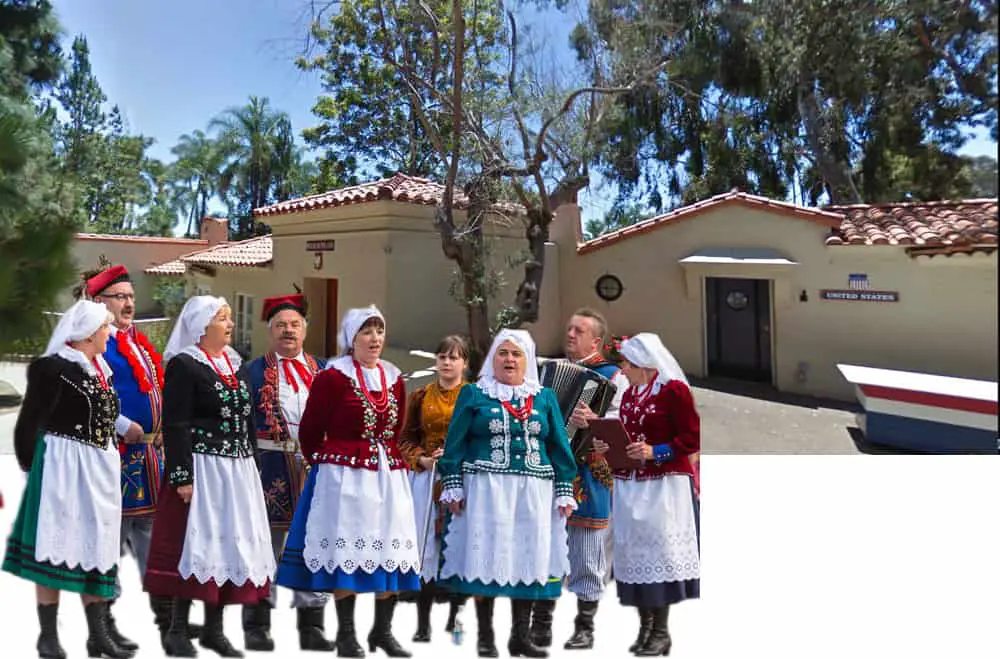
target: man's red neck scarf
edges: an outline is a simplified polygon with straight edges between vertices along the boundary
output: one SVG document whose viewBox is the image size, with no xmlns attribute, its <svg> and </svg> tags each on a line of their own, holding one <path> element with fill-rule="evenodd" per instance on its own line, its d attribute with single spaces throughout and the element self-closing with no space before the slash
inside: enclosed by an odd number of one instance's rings
<svg viewBox="0 0 1000 659">
<path fill-rule="evenodd" d="M 151 392 L 152 385 L 147 374 L 147 370 L 139 360 L 145 360 L 149 370 L 155 374 L 157 382 L 157 390 L 162 392 L 164 379 L 162 364 L 162 359 L 145 335 L 136 329 L 134 325 L 127 330 L 119 330 L 116 338 L 118 350 L 127 360 L 141 392 L 147 394 Z M 139 353 L 129 345 L 127 334 L 131 334 Z"/>
</svg>

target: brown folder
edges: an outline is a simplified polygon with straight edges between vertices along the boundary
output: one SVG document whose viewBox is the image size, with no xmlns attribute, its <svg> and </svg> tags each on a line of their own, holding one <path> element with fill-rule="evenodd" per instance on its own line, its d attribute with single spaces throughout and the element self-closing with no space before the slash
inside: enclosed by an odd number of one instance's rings
<svg viewBox="0 0 1000 659">
<path fill-rule="evenodd" d="M 619 418 L 602 418 L 589 420 L 589 426 L 594 436 L 609 445 L 609 451 L 604 455 L 612 469 L 618 469 L 631 470 L 641 468 L 643 461 L 630 459 L 626 452 L 626 447 L 633 441 Z"/>
</svg>

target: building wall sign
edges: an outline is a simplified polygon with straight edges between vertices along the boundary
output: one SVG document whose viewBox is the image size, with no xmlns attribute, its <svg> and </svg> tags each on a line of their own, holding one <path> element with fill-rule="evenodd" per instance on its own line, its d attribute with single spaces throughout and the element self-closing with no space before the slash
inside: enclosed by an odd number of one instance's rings
<svg viewBox="0 0 1000 659">
<path fill-rule="evenodd" d="M 328 239 L 326 240 L 308 240 L 306 243 L 306 251 L 312 252 L 335 251 L 335 239 Z"/>
<path fill-rule="evenodd" d="M 881 291 L 871 290 L 871 285 L 866 274 L 850 274 L 848 278 L 848 289 L 825 289 L 820 291 L 820 296 L 822 300 L 843 301 L 876 302 L 899 302 L 899 295 L 898 291 Z"/>
</svg>

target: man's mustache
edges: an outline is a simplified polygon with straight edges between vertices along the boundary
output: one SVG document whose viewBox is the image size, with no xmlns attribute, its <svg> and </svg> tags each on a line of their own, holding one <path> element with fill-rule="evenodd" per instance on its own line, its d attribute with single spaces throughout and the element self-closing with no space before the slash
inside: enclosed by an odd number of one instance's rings
<svg viewBox="0 0 1000 659">
<path fill-rule="evenodd" d="M 288 334 L 286 333 L 281 336 L 282 339 L 295 339 L 298 337 L 294 334 Z"/>
</svg>

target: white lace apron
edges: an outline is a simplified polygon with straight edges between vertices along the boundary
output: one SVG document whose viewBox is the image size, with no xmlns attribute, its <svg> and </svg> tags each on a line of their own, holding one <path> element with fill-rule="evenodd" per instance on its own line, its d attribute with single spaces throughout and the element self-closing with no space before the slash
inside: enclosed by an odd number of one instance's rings
<svg viewBox="0 0 1000 659">
<path fill-rule="evenodd" d="M 419 572 L 419 553 L 412 495 L 406 469 L 389 470 L 386 453 L 379 445 L 379 470 L 357 469 L 341 465 L 321 463 L 312 468 L 318 470 L 306 527 L 303 556 L 307 568 L 314 573 L 324 570 L 332 574 L 337 568 L 350 575 L 359 569 L 370 575 L 380 568 L 387 572 Z"/>
<path fill-rule="evenodd" d="M 178 567 L 179 574 L 185 578 L 193 577 L 203 584 L 212 579 L 220 587 L 227 581 L 238 587 L 250 582 L 257 587 L 263 586 L 276 571 L 271 542 L 270 530 L 260 477 L 253 458 L 233 458 L 193 453 L 194 479 L 184 544 Z"/>
<path fill-rule="evenodd" d="M 524 475 L 481 472 L 464 475 L 465 508 L 461 514 L 451 518 L 445 537 L 444 563 L 441 572 L 441 579 L 456 576 L 468 581 L 478 579 L 485 583 L 496 582 L 499 586 L 546 584 L 550 577 L 563 577 L 569 574 L 569 564 L 566 521 L 559 513 L 554 501 L 553 482 Z"/>
<path fill-rule="evenodd" d="M 614 578 L 618 581 L 631 584 L 650 584 L 700 579 L 700 561 L 690 477 L 685 475 L 667 475 L 662 478 L 645 480 L 615 479 L 612 514 L 614 539 L 613 568 Z"/>
<path fill-rule="evenodd" d="M 118 564 L 120 555 L 120 537 L 122 506 L 120 453 L 113 442 L 103 449 L 59 436 L 46 433 L 44 463 L 36 533 L 35 559 L 66 567 L 106 573 Z"/>
</svg>

